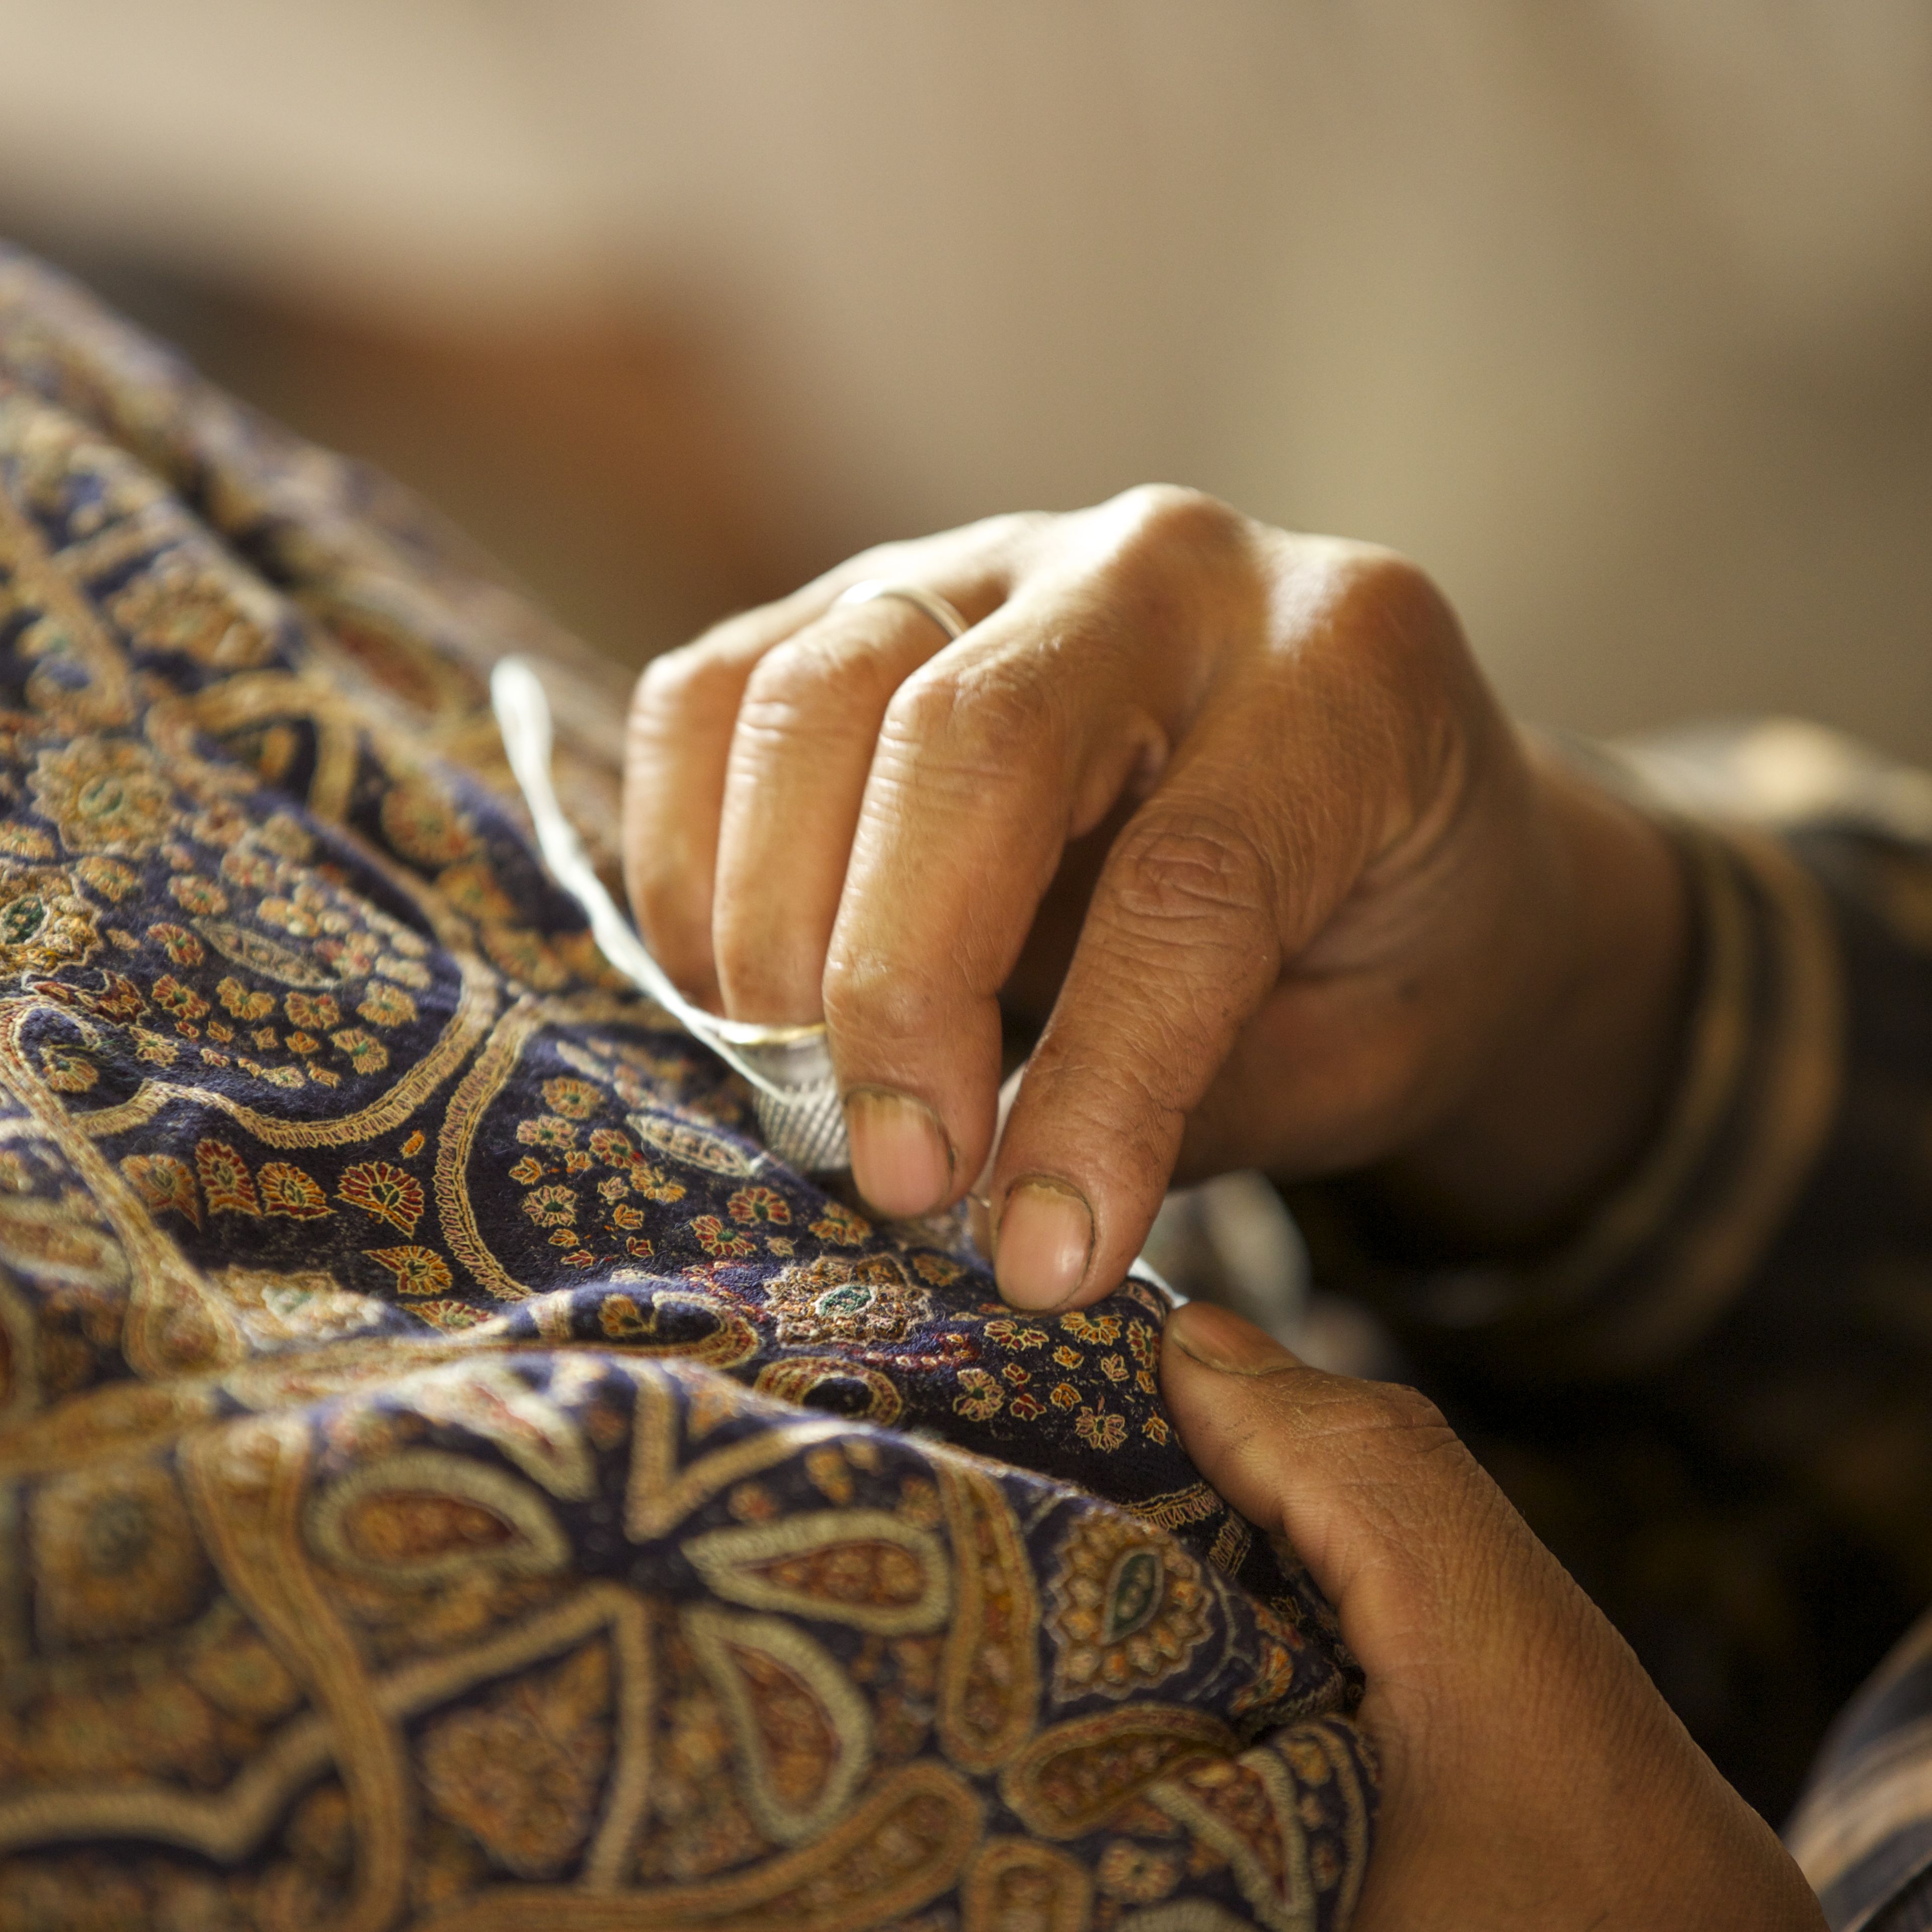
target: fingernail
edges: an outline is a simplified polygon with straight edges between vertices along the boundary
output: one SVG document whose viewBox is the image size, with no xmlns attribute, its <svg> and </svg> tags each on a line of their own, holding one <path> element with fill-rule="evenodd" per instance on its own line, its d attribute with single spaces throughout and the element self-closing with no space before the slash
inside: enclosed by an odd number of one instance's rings
<svg viewBox="0 0 1932 1932">
<path fill-rule="evenodd" d="M 1194 1301 L 1175 1311 L 1166 1324 L 1166 1334 L 1181 1351 L 1210 1370 L 1246 1376 L 1263 1376 L 1285 1369 L 1304 1366 L 1300 1359 L 1252 1324 L 1215 1305 Z"/>
<path fill-rule="evenodd" d="M 995 1272 L 1000 1292 L 1011 1305 L 1031 1310 L 1050 1310 L 1065 1302 L 1078 1288 L 1085 1275 L 1093 1245 L 1093 1218 L 1087 1202 L 1077 1190 L 1059 1180 L 1036 1175 L 1017 1184 L 1010 1192 L 997 1228 Z"/>
<path fill-rule="evenodd" d="M 844 1102 L 855 1183 L 868 1204 L 887 1216 L 903 1217 L 927 1214 L 938 1207 L 951 1192 L 954 1158 L 950 1142 L 936 1114 L 921 1101 L 884 1088 L 860 1086 L 849 1090 Z"/>
</svg>

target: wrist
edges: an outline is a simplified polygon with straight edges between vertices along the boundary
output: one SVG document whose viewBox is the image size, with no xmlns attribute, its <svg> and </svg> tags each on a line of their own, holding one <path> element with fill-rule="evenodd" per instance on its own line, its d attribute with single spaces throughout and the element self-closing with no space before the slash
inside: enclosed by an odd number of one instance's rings
<svg viewBox="0 0 1932 1932">
<path fill-rule="evenodd" d="M 1549 874 L 1531 916 L 1543 956 L 1521 1005 L 1462 1105 L 1384 1169 L 1379 1178 L 1403 1213 L 1455 1250 L 1492 1253 L 1533 1249 L 1562 1238 L 1636 1164 L 1664 1114 L 1679 1061 L 1694 976 L 1694 926 L 1682 862 L 1667 832 L 1633 806 L 1532 748 L 1539 809 L 1545 816 Z"/>
</svg>

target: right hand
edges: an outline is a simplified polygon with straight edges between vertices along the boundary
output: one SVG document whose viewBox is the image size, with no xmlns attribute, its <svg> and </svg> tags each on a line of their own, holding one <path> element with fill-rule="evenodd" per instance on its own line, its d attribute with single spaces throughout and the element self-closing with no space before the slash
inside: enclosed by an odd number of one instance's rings
<svg viewBox="0 0 1932 1932">
<path fill-rule="evenodd" d="M 1562 1221 L 1630 1157 L 1666 1079 L 1684 949 L 1682 881 L 1663 836 L 1633 812 L 1531 756 L 1477 672 L 1448 607 L 1421 572 L 1384 550 L 1265 529 L 1194 493 L 1156 488 L 1072 515 L 1010 517 L 866 554 L 778 603 L 731 620 L 643 674 L 631 715 L 623 834 L 630 893 L 652 950 L 682 986 L 739 1018 L 828 1024 L 861 1191 L 886 1214 L 914 1215 L 959 1199 L 993 1151 L 1003 999 L 1041 1028 L 988 1178 L 1001 1292 L 1028 1307 L 1078 1305 L 1109 1290 L 1138 1250 L 1170 1179 L 1248 1166 L 1285 1178 L 1382 1165 L 1486 1241 L 1531 1238 Z M 973 622 L 957 643 L 902 602 L 837 603 L 861 577 L 909 580 L 945 596 Z"/>
<path fill-rule="evenodd" d="M 1192 1304 L 1170 1318 L 1164 1339 L 1161 1382 L 1169 1412 L 1202 1474 L 1252 1521 L 1290 1540 L 1334 1604 L 1369 1684 L 1357 1718 L 1377 1752 L 1382 1786 L 1376 1846 L 1351 1932 L 1824 1932 L 1820 1905 L 1768 1827 L 1723 1780 L 1669 1709 L 1627 1646 L 1527 1526 L 1430 1403 L 1414 1390 L 1318 1372 L 1226 1310 Z"/>
</svg>

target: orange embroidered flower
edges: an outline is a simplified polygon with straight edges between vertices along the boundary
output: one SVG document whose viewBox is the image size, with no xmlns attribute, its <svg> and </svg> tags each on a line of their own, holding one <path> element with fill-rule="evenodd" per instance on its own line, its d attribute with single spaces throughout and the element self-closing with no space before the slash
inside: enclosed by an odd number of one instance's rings
<svg viewBox="0 0 1932 1932">
<path fill-rule="evenodd" d="M 707 1215 L 694 1217 L 689 1224 L 691 1231 L 706 1252 L 718 1258 L 737 1258 L 748 1257 L 757 1252 L 755 1244 L 746 1237 L 731 1232 L 718 1216 Z"/>
<path fill-rule="evenodd" d="M 382 1071 L 389 1063 L 389 1052 L 387 1047 L 362 1028 L 350 1028 L 337 1031 L 331 1036 L 335 1048 L 348 1058 L 357 1074 L 371 1075 Z"/>
<path fill-rule="evenodd" d="M 122 1169 L 150 1210 L 158 1213 L 170 1210 L 181 1213 L 198 1228 L 201 1225 L 201 1214 L 195 1178 L 188 1166 L 176 1157 L 164 1154 L 130 1156 L 121 1161 Z"/>
<path fill-rule="evenodd" d="M 212 881 L 194 874 L 174 877 L 170 882 L 170 895 L 188 911 L 194 914 L 212 915 L 224 913 L 229 907 L 226 896 Z"/>
<path fill-rule="evenodd" d="M 370 1024 L 391 1029 L 416 1020 L 418 1012 L 412 994 L 394 986 L 380 982 L 370 985 L 356 1009 L 359 1016 Z"/>
<path fill-rule="evenodd" d="M 358 1163 L 345 1172 L 338 1186 L 337 1198 L 398 1228 L 406 1235 L 412 1234 L 424 1209 L 424 1198 L 421 1184 L 404 1170 L 382 1160 Z"/>
<path fill-rule="evenodd" d="M 508 1178 L 520 1186 L 531 1186 L 541 1180 L 550 1170 L 545 1165 L 528 1154 L 519 1159 L 508 1170 Z"/>
<path fill-rule="evenodd" d="M 52 1045 L 41 1049 L 40 1058 L 47 1083 L 57 1091 L 79 1094 L 92 1089 L 98 1082 L 98 1070 L 89 1058 L 78 1048 L 62 1045 Z"/>
<path fill-rule="evenodd" d="M 290 1023 L 302 1029 L 323 1032 L 337 1025 L 341 1016 L 337 1000 L 329 994 L 291 991 L 284 998 L 284 1007 Z"/>
<path fill-rule="evenodd" d="M 519 1122 L 516 1135 L 519 1142 L 556 1153 L 576 1146 L 578 1129 L 568 1121 L 554 1114 L 544 1114 Z"/>
<path fill-rule="evenodd" d="M 148 940 L 163 946 L 172 964 L 191 968 L 202 964 L 206 952 L 200 940 L 184 927 L 170 922 L 160 922 L 148 926 L 146 935 Z"/>
<path fill-rule="evenodd" d="M 1094 1315 L 1076 1310 L 1060 1317 L 1060 1326 L 1066 1332 L 1082 1340 L 1096 1344 L 1110 1344 L 1118 1338 L 1121 1327 L 1120 1317 L 1110 1314 Z"/>
<path fill-rule="evenodd" d="M 174 1018 L 178 1027 L 182 1022 L 196 1020 L 209 1011 L 208 1003 L 170 974 L 164 976 L 152 986 L 152 995 L 155 1004 Z"/>
<path fill-rule="evenodd" d="M 268 1018 L 274 1011 L 274 997 L 265 992 L 248 989 L 232 976 L 224 976 L 216 986 L 216 995 L 231 1016 L 247 1024 Z"/>
<path fill-rule="evenodd" d="M 422 1296 L 439 1294 L 448 1290 L 452 1284 L 452 1274 L 447 1261 L 433 1250 L 416 1244 L 366 1251 L 370 1257 L 394 1274 L 397 1292 L 403 1295 Z"/>
<path fill-rule="evenodd" d="M 595 1159 L 614 1166 L 625 1167 L 637 1159 L 636 1150 L 628 1136 L 620 1130 L 601 1128 L 592 1132 L 588 1146 Z"/>
<path fill-rule="evenodd" d="M 822 1217 L 810 1223 L 809 1232 L 832 1245 L 854 1246 L 862 1244 L 872 1233 L 871 1224 L 860 1215 L 836 1202 L 827 1202 Z"/>
<path fill-rule="evenodd" d="M 428 1320 L 445 1330 L 460 1330 L 476 1326 L 486 1318 L 482 1312 L 461 1301 L 446 1298 L 414 1304 L 409 1312 Z"/>
<path fill-rule="evenodd" d="M 602 1098 L 596 1088 L 580 1079 L 564 1076 L 544 1082 L 542 1090 L 546 1106 L 556 1114 L 578 1120 L 586 1119 L 597 1109 Z"/>
<path fill-rule="evenodd" d="M 196 1169 L 211 1214 L 232 1213 L 259 1217 L 260 1209 L 250 1171 L 239 1153 L 231 1145 L 209 1138 L 198 1142 L 195 1152 Z"/>
<path fill-rule="evenodd" d="M 278 1161 L 266 1163 L 256 1177 L 263 1213 L 300 1220 L 318 1219 L 331 1213 L 322 1189 L 308 1174 L 291 1163 Z"/>
<path fill-rule="evenodd" d="M 745 1224 L 759 1222 L 785 1224 L 791 1220 L 790 1208 L 783 1197 L 772 1189 L 758 1185 L 740 1188 L 728 1198 L 728 1210 L 733 1220 Z"/>
</svg>

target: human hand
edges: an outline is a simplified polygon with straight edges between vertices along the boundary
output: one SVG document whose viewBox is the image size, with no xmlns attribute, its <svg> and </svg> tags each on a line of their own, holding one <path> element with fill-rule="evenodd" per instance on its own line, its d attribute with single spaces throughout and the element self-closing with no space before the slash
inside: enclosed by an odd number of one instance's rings
<svg viewBox="0 0 1932 1932">
<path fill-rule="evenodd" d="M 1078 1305 L 1111 1288 L 1138 1249 L 1170 1178 L 1250 1166 L 1285 1177 L 1387 1164 L 1416 1198 L 1445 1202 L 1480 1239 L 1505 1241 L 1545 1232 L 1618 1169 L 1642 1136 L 1666 1074 L 1684 949 L 1681 881 L 1662 836 L 1628 809 L 1529 756 L 1475 669 L 1450 611 L 1421 572 L 1384 550 L 1265 529 L 1192 492 L 1150 488 L 1073 515 L 1010 517 L 866 554 L 782 602 L 730 620 L 643 675 L 631 715 L 624 830 L 627 881 L 646 938 L 676 981 L 736 1018 L 828 1024 L 860 1190 L 884 1212 L 914 1215 L 958 1199 L 988 1158 L 1001 1070 L 1001 1001 L 1042 1025 L 988 1178 L 1001 1292 L 1022 1306 Z M 862 578 L 906 580 L 944 596 L 973 623 L 957 643 L 904 602 L 836 603 Z"/>
<path fill-rule="evenodd" d="M 1428 1402 L 1414 1390 L 1309 1370 L 1258 1330 L 1223 1310 L 1190 1304 L 1167 1323 L 1161 1375 L 1168 1410 L 1202 1475 L 1258 1526 L 1285 1535 L 1329 1597 L 1367 1679 L 1358 1718 L 1380 1760 L 1381 1801 L 1376 1844 L 1352 1932 L 1822 1932 L 1820 1904 L 1768 1826 L 1721 1778 L 1659 1696 L 1627 1646 L 1525 1523 Z"/>
</svg>

